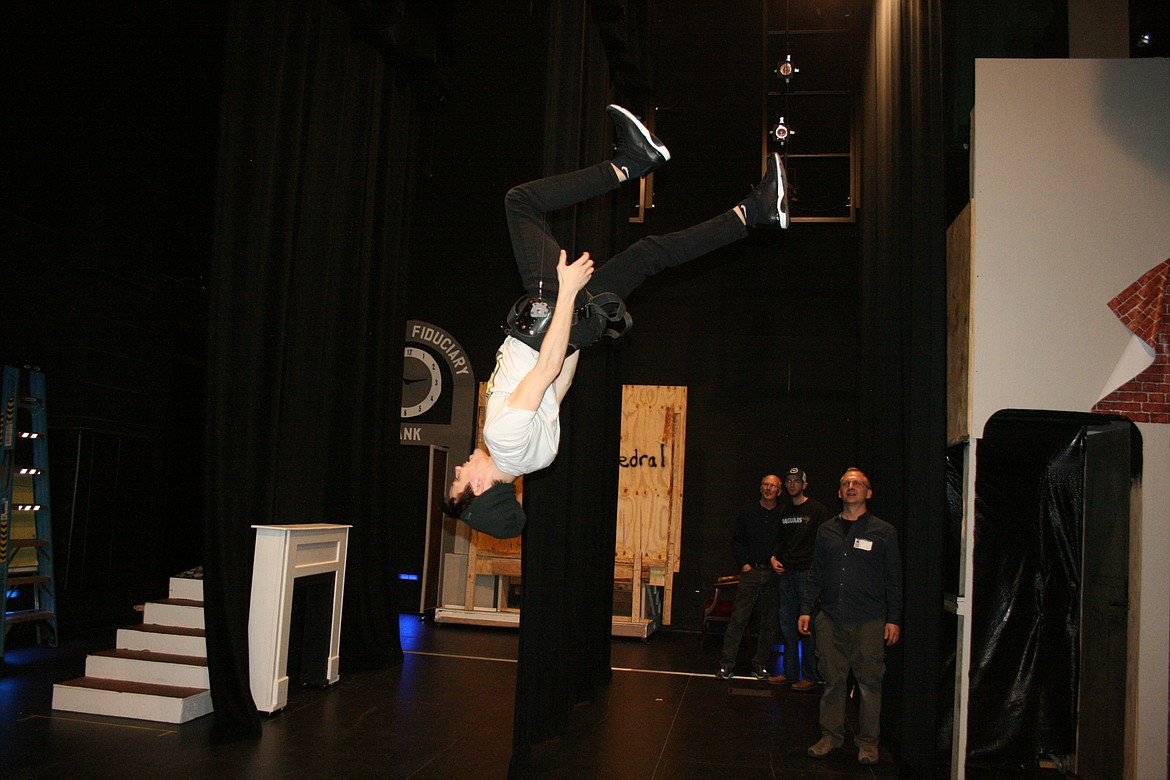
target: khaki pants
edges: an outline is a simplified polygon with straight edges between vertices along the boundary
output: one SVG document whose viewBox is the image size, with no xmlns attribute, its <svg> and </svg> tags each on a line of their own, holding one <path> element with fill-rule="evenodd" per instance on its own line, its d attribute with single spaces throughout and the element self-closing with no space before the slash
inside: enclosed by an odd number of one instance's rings
<svg viewBox="0 0 1170 780">
<path fill-rule="evenodd" d="M 822 612 L 816 618 L 817 649 L 819 653 L 818 668 L 826 683 L 820 704 L 820 722 L 822 734 L 839 745 L 844 744 L 844 726 L 848 693 L 848 677 L 851 670 L 857 682 L 860 693 L 860 731 L 855 740 L 858 745 L 867 744 L 877 747 L 880 730 L 881 700 L 881 687 L 885 669 L 884 619 L 855 625 L 837 624 Z"/>
</svg>

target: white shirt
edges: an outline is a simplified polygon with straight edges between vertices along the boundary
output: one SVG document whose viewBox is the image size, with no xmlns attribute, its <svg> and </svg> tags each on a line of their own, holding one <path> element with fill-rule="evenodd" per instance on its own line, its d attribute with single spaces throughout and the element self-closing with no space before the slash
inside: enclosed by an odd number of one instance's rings
<svg viewBox="0 0 1170 780">
<path fill-rule="evenodd" d="M 539 407 L 534 411 L 518 409 L 508 406 L 507 401 L 521 380 L 535 367 L 539 353 L 520 341 L 508 336 L 497 352 L 496 365 L 487 386 L 484 438 L 488 451 L 497 467 L 506 473 L 518 476 L 545 468 L 555 459 L 559 446 L 560 433 L 559 414 L 560 403 L 572 382 L 579 353 L 575 353 L 567 358 L 558 377 L 543 394 Z"/>
</svg>

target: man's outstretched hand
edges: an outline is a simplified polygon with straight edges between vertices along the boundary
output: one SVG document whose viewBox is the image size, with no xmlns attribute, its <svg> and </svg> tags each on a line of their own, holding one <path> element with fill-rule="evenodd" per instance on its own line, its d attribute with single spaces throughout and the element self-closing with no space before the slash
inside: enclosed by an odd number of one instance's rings
<svg viewBox="0 0 1170 780">
<path fill-rule="evenodd" d="M 559 284 L 557 304 L 541 345 L 535 365 L 518 383 L 506 402 L 508 407 L 535 412 L 539 407 L 545 393 L 566 366 L 570 332 L 577 295 L 587 284 L 593 274 L 593 262 L 585 252 L 574 263 L 567 263 L 567 253 L 561 249 L 557 266 L 557 273 Z M 572 380 L 572 373 L 575 369 L 578 353 L 574 353 L 564 384 L 564 391 Z M 558 403 L 565 392 L 561 390 L 556 397 Z"/>
</svg>

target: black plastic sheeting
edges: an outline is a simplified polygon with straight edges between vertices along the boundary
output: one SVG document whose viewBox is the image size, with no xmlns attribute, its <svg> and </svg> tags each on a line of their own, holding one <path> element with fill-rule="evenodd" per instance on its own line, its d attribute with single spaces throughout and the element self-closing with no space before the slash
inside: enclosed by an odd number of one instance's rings
<svg viewBox="0 0 1170 780">
<path fill-rule="evenodd" d="M 998 413 L 989 421 L 976 449 L 976 504 L 970 681 L 967 726 L 967 766 L 977 768 L 1026 771 L 1037 767 L 1039 756 L 1076 753 L 1079 620 L 1085 457 L 1085 439 L 1090 428 L 1125 419 L 1106 415 L 1011 410 Z M 953 527 L 956 513 L 961 517 L 961 459 L 948 457 L 948 501 Z M 1140 436 L 1134 427 L 1131 478 L 1139 477 L 1141 468 Z"/>
<path fill-rule="evenodd" d="M 951 762 L 954 709 L 956 649 L 959 629 L 958 618 L 954 612 L 944 609 L 940 611 L 941 623 L 939 637 L 941 651 L 939 684 L 936 705 L 937 743 L 936 756 L 936 777 L 948 777 Z M 943 592 L 951 596 L 960 592 L 963 521 L 964 462 L 967 448 L 965 444 L 949 446 L 946 452 L 946 479 L 947 531 L 941 553 L 943 564 Z"/>
</svg>

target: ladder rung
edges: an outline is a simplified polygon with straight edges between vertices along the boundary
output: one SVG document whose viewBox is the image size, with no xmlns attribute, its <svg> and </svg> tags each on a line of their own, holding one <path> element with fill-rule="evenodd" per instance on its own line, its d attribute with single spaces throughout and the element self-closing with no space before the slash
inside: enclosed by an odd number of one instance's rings
<svg viewBox="0 0 1170 780">
<path fill-rule="evenodd" d="M 42 620 L 51 620 L 55 618 L 55 613 L 51 611 L 39 610 L 24 610 L 11 612 L 5 614 L 5 623 L 10 624 L 28 622 Z"/>
<path fill-rule="evenodd" d="M 44 539 L 28 538 L 30 539 L 10 539 L 9 546 L 13 548 L 39 548 L 48 546 L 50 542 Z"/>
<path fill-rule="evenodd" d="M 11 576 L 6 579 L 9 586 L 18 586 L 34 584 L 40 584 L 48 582 L 52 579 L 45 575 L 33 575 L 29 576 Z"/>
</svg>

